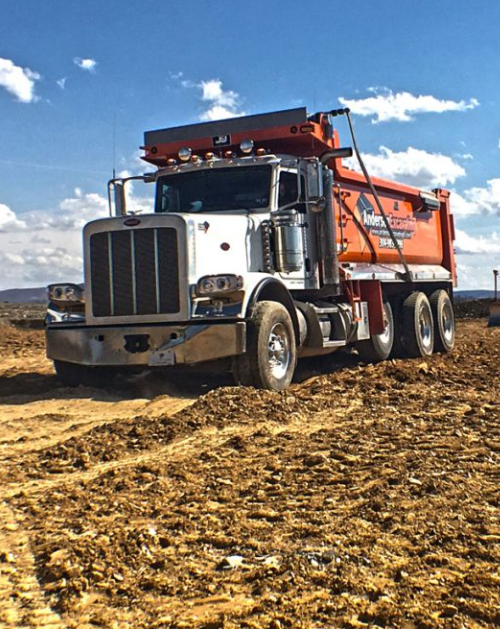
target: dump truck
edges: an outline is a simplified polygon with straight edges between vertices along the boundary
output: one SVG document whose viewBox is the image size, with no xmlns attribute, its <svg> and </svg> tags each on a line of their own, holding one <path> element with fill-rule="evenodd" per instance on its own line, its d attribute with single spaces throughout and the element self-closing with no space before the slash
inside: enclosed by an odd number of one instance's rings
<svg viewBox="0 0 500 629">
<path fill-rule="evenodd" d="M 452 350 L 455 339 L 452 289 L 456 282 L 453 221 L 447 189 L 425 190 L 369 176 L 357 144 L 348 108 L 310 114 L 303 107 L 289 110 L 149 131 L 144 134 L 143 159 L 156 169 L 139 176 L 112 179 L 108 184 L 110 217 L 89 222 L 84 229 L 84 286 L 62 283 L 50 285 L 46 328 L 47 354 L 65 385 L 106 383 L 109 375 L 137 370 L 162 370 L 166 378 L 192 369 L 229 369 L 238 384 L 281 391 L 291 384 L 298 358 L 328 354 L 342 348 L 353 348 L 364 362 L 378 362 L 393 356 L 420 357 Z M 133 214 L 127 207 L 126 185 L 140 180 L 153 189 L 154 211 Z M 333 122 L 346 120 L 352 146 L 342 147 Z"/>
</svg>

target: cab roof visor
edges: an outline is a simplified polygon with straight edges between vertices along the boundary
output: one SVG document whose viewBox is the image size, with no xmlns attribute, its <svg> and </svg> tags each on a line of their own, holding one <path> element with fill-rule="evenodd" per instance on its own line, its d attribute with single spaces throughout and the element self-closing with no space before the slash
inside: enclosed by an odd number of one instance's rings
<svg viewBox="0 0 500 629">
<path fill-rule="evenodd" d="M 221 120 L 156 130 L 146 131 L 144 135 L 144 145 L 148 146 L 181 141 L 188 141 L 211 136 L 215 137 L 281 126 L 287 126 L 308 124 L 306 107 L 293 109 Z"/>
</svg>

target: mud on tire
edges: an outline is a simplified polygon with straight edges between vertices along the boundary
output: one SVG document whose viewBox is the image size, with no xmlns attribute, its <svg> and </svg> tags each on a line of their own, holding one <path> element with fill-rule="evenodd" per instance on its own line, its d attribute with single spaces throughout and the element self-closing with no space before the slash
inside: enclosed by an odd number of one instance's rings
<svg viewBox="0 0 500 629">
<path fill-rule="evenodd" d="M 440 289 L 433 292 L 429 299 L 432 311 L 434 322 L 434 351 L 441 352 L 449 352 L 453 349 L 455 342 L 455 321 L 453 305 L 447 291 Z"/>
<path fill-rule="evenodd" d="M 431 306 L 427 297 L 424 292 L 416 291 L 409 295 L 403 303 L 401 315 L 402 319 L 402 342 L 406 355 L 410 357 L 426 357 L 432 354 L 434 347 L 434 324 Z"/>
<path fill-rule="evenodd" d="M 395 333 L 395 324 L 391 305 L 388 301 L 384 301 L 384 316 L 386 323 L 383 333 L 372 335 L 369 339 L 357 342 L 356 347 L 362 361 L 370 363 L 379 362 L 385 360 L 390 356 L 394 341 Z"/>
<path fill-rule="evenodd" d="M 261 301 L 255 306 L 252 317 L 248 324 L 246 353 L 235 358 L 233 365 L 233 372 L 236 382 L 242 385 L 278 391 L 286 389 L 291 383 L 295 369 L 297 357 L 295 335 L 292 320 L 286 308 L 280 303 L 269 301 Z"/>
</svg>

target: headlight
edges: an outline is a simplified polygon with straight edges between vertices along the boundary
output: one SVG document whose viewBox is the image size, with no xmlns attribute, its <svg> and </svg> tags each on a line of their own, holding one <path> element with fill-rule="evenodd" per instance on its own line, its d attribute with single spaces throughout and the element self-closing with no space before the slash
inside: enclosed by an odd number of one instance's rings
<svg viewBox="0 0 500 629">
<path fill-rule="evenodd" d="M 239 290 L 243 287 L 243 279 L 241 276 L 233 275 L 217 275 L 213 276 L 203 276 L 198 282 L 196 288 L 196 293 L 200 296 L 209 296 Z"/>
<path fill-rule="evenodd" d="M 60 302 L 80 303 L 84 303 L 84 292 L 82 288 L 75 284 L 52 284 L 48 286 L 48 295 L 49 301 Z"/>
</svg>

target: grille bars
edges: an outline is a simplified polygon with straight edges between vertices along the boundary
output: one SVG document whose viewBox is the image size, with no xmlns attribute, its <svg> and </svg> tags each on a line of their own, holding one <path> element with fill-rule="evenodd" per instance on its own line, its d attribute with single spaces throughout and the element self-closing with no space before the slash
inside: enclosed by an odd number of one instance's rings
<svg viewBox="0 0 500 629">
<path fill-rule="evenodd" d="M 171 314 L 179 311 L 179 276 L 177 241 L 177 230 L 173 228 L 146 228 L 138 230 L 117 230 L 92 234 L 90 238 L 90 281 L 92 296 L 92 309 L 95 317 L 114 317 Z"/>
</svg>

